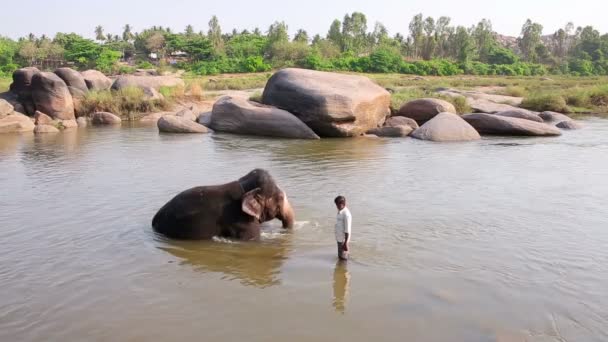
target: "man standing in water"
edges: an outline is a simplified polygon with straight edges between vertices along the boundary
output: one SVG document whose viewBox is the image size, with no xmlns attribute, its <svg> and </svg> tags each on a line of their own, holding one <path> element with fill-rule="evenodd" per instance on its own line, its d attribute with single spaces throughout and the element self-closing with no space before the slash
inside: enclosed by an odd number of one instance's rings
<svg viewBox="0 0 608 342">
<path fill-rule="evenodd" d="M 347 260 L 349 252 L 349 244 L 351 233 L 352 218 L 351 214 L 349 210 L 346 206 L 346 200 L 344 196 L 337 196 L 334 201 L 336 206 L 338 210 L 337 218 L 335 226 L 335 235 L 337 243 L 338 251 L 338 256 L 340 260 Z"/>
</svg>

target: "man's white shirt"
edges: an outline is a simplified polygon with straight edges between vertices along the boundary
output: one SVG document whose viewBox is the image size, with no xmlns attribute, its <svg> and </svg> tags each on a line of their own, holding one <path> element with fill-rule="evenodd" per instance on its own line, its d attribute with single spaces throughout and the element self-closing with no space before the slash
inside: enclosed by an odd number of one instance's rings
<svg viewBox="0 0 608 342">
<path fill-rule="evenodd" d="M 335 227 L 335 236 L 337 242 L 344 242 L 345 238 L 345 233 L 348 233 L 350 238 L 352 222 L 352 216 L 348 208 L 346 207 L 338 212 Z"/>
</svg>

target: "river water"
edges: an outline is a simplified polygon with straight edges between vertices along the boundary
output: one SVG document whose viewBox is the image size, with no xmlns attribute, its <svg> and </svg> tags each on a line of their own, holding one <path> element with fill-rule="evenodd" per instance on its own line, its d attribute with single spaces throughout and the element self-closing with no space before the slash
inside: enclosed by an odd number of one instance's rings
<svg viewBox="0 0 608 342">
<path fill-rule="evenodd" d="M 407 139 L 332 139 L 317 141 L 298 141 L 218 135 L 160 135 L 155 127 L 89 128 L 48 136 L 0 135 L 0 341 L 241 341 L 607 341 L 608 338 L 608 120 L 585 119 L 585 129 L 554 138 L 486 138 L 478 142 L 439 144 Z M 150 225 L 154 213 L 174 195 L 192 186 L 222 183 L 234 180 L 257 167 L 268 169 L 289 196 L 298 217 L 295 231 L 283 233 L 278 221 L 266 225 L 262 243 L 209 242 L 174 242 L 155 235 Z M 337 264 L 333 228 L 336 211 L 332 200 L 338 194 L 346 195 L 353 217 L 352 259 L 346 264 Z"/>
</svg>

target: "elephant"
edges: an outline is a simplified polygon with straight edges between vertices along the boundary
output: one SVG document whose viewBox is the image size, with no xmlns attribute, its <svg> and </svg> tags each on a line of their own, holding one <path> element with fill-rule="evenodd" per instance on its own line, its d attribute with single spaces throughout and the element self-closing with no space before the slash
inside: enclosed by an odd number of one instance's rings
<svg viewBox="0 0 608 342">
<path fill-rule="evenodd" d="M 236 181 L 220 185 L 194 187 L 178 194 L 167 203 L 157 212 L 152 221 L 152 225 L 155 231 L 171 239 L 188 240 L 206 240 L 219 237 L 245 241 L 260 239 L 261 231 L 261 224 L 276 218 L 282 221 L 283 229 L 292 229 L 295 222 L 295 214 L 286 194 L 276 183 L 268 171 L 263 169 L 255 169 Z"/>
</svg>

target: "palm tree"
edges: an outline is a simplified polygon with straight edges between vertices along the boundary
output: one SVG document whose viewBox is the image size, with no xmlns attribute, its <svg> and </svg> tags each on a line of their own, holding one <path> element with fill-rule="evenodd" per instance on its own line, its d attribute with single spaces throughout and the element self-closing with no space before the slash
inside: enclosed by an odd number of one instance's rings
<svg viewBox="0 0 608 342">
<path fill-rule="evenodd" d="M 95 29 L 96 40 L 101 41 L 99 42 L 106 40 L 106 36 L 104 34 L 104 30 L 102 26 L 97 26 Z"/>
<path fill-rule="evenodd" d="M 124 27 L 122 38 L 123 40 L 128 42 L 129 41 L 133 39 L 132 27 L 128 24 L 127 23 Z"/>
</svg>

